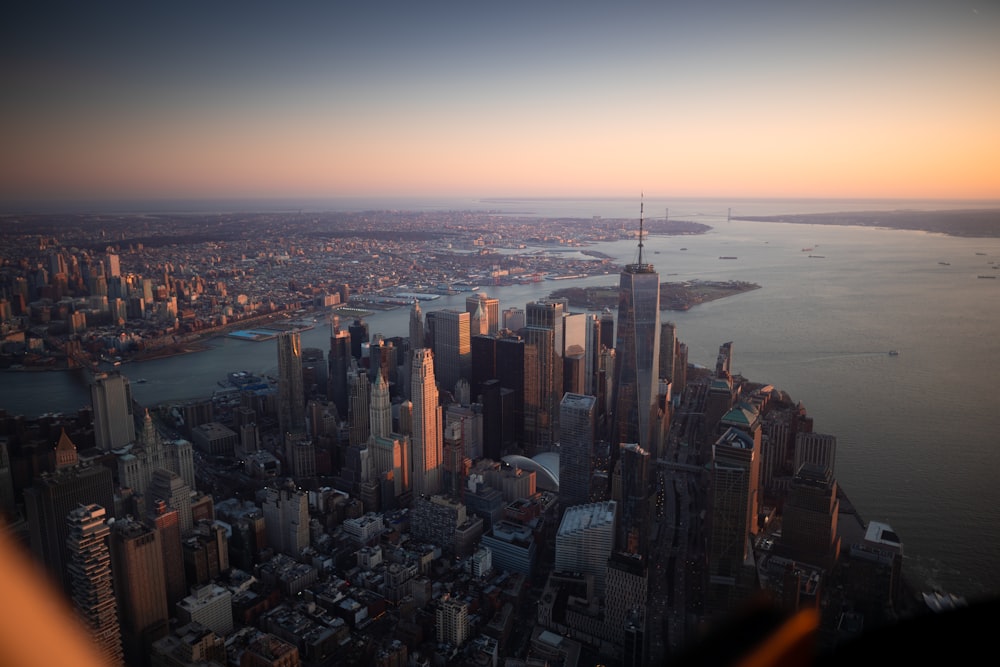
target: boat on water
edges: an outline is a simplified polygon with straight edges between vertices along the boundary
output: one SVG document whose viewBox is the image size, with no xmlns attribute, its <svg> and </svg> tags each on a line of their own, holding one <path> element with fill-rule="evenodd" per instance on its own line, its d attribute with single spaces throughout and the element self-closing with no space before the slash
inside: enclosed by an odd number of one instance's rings
<svg viewBox="0 0 1000 667">
<path fill-rule="evenodd" d="M 689 248 L 683 247 L 679 249 L 682 251 L 687 251 L 688 249 Z"/>
<path fill-rule="evenodd" d="M 739 258 L 735 256 L 734 256 L 720 256 L 719 259 L 722 260 L 735 260 Z"/>
<path fill-rule="evenodd" d="M 825 258 L 825 256 L 821 255 L 812 255 L 812 254 L 807 257 L 812 258 Z"/>
<path fill-rule="evenodd" d="M 897 356 L 899 355 L 899 351 L 897 350 L 890 350 L 888 353 L 889 356 Z"/>
<path fill-rule="evenodd" d="M 979 275 L 978 278 L 983 279 L 996 279 L 996 275 Z"/>
<path fill-rule="evenodd" d="M 950 263 L 948 262 L 941 261 L 937 263 L 940 265 L 947 266 L 950 266 Z"/>
</svg>

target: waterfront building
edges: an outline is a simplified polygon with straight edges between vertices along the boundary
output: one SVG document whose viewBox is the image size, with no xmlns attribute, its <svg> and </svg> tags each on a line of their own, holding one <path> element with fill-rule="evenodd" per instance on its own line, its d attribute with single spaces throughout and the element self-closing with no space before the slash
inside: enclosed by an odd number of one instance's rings
<svg viewBox="0 0 1000 667">
<path fill-rule="evenodd" d="M 821 464 L 804 463 L 799 468 L 791 483 L 782 511 L 782 535 L 775 551 L 780 556 L 821 567 L 829 571 L 838 560 L 840 549 L 840 538 L 838 534 L 839 501 L 837 491 L 837 483 L 830 469 Z"/>
<path fill-rule="evenodd" d="M 302 355 L 300 334 L 296 332 L 281 332 L 277 337 L 279 384 L 278 411 L 279 415 L 279 428 L 283 439 L 288 433 L 300 436 L 306 432 L 304 385 L 302 371 Z"/>
<path fill-rule="evenodd" d="M 100 373 L 94 376 L 91 390 L 94 424 L 94 437 L 97 448 L 105 452 L 125 446 L 135 440 L 135 428 L 133 414 L 133 402 L 130 384 L 127 378 L 119 373 Z"/>
<path fill-rule="evenodd" d="M 833 474 L 835 470 L 835 465 L 837 438 L 835 436 L 811 432 L 798 432 L 795 437 L 794 458 L 794 470 L 798 471 L 803 464 L 810 463 L 825 467 Z"/>
<path fill-rule="evenodd" d="M 593 576 L 594 594 L 603 599 L 605 592 L 608 560 L 614 550 L 617 502 L 610 500 L 568 508 L 564 514 L 556 535 L 556 546 L 554 571 L 576 573 Z"/>
<path fill-rule="evenodd" d="M 595 428 L 595 397 L 567 392 L 562 399 L 560 419 L 561 439 L 559 461 L 559 495 L 561 504 L 564 508 L 588 503 L 591 498 L 591 486 L 593 475 L 593 452 Z"/>
<path fill-rule="evenodd" d="M 370 341 L 368 324 L 361 318 L 353 320 L 355 321 L 347 328 L 350 336 L 350 345 L 351 355 L 359 362 L 362 358 L 362 344 Z"/>
<path fill-rule="evenodd" d="M 655 451 L 653 436 L 658 390 L 660 333 L 660 279 L 653 266 L 643 261 L 643 230 L 641 216 L 637 262 L 625 266 L 620 275 L 617 330 L 615 342 L 615 373 L 613 385 L 613 425 L 610 438 L 613 448 L 622 443 L 636 443 L 646 451 Z"/>
<path fill-rule="evenodd" d="M 149 653 L 152 642 L 167 635 L 169 614 L 164 562 L 159 532 L 131 518 L 116 520 L 111 526 L 110 549 L 115 592 L 120 613 L 120 624 L 125 658 L 128 665 L 149 665 Z"/>
<path fill-rule="evenodd" d="M 412 486 L 415 498 L 421 495 L 431 496 L 440 492 L 442 485 L 443 439 L 442 411 L 439 404 L 437 387 L 435 381 L 435 362 L 433 353 L 425 348 L 414 350 L 411 377 L 411 392 L 413 407 L 412 461 L 413 467 Z"/>
<path fill-rule="evenodd" d="M 109 528 L 106 522 L 107 516 L 105 508 L 96 504 L 82 504 L 63 517 L 67 525 L 66 545 L 68 552 L 67 571 L 71 584 L 71 597 L 74 608 L 86 627 L 99 653 L 109 665 L 123 665 L 123 651 L 117 604 L 113 583 L 111 556 L 108 544 Z"/>
</svg>

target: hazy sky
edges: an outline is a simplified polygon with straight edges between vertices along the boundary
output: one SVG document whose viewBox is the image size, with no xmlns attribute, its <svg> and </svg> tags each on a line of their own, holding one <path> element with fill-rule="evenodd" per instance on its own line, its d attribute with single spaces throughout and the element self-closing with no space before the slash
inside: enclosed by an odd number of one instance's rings
<svg viewBox="0 0 1000 667">
<path fill-rule="evenodd" d="M 833 0 L 677 2 L 412 1 L 242 2 L 39 2 L 7 7 L 0 29 L 0 197 L 339 196 L 353 195 L 572 196 L 584 195 L 749 196 L 1000 198 L 1000 5 L 994 0 Z"/>
</svg>

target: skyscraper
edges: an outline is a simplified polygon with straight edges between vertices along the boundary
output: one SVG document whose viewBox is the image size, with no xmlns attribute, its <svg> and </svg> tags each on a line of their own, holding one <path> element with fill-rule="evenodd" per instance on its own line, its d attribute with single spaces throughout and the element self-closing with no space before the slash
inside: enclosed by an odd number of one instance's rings
<svg viewBox="0 0 1000 667">
<path fill-rule="evenodd" d="M 412 486 L 415 498 L 421 495 L 429 496 L 440 493 L 442 484 L 443 436 L 442 414 L 435 379 L 434 357 L 430 350 L 423 348 L 413 351 L 411 379 L 411 391 L 413 407 L 412 461 L 413 467 Z"/>
<path fill-rule="evenodd" d="M 459 379 L 469 377 L 471 368 L 471 318 L 470 313 L 451 309 L 435 311 L 433 342 L 435 375 L 443 391 L 453 392 Z"/>
<path fill-rule="evenodd" d="M 96 446 L 104 452 L 125 446 L 135 439 L 135 428 L 133 419 L 132 398 L 130 385 L 127 379 L 119 373 L 100 373 L 95 376 L 91 389 L 94 420 L 94 434 Z"/>
<path fill-rule="evenodd" d="M 613 551 L 615 538 L 616 512 L 616 504 L 613 500 L 570 507 L 564 514 L 556 535 L 555 572 L 576 572 L 593 576 L 595 596 L 604 597 L 608 560 Z"/>
<path fill-rule="evenodd" d="M 163 555 L 158 532 L 130 518 L 116 520 L 111 527 L 110 549 L 115 591 L 121 615 L 120 622 L 122 637 L 127 665 L 149 665 L 149 650 L 153 641 L 167 635 L 169 617 Z"/>
<path fill-rule="evenodd" d="M 70 512 L 81 505 L 99 504 L 103 507 L 114 507 L 114 489 L 111 469 L 99 464 L 79 464 L 75 445 L 63 431 L 56 447 L 56 470 L 51 473 L 42 473 L 29 488 L 24 491 L 25 506 L 30 535 L 31 550 L 51 574 L 52 579 L 68 589 L 66 547 L 69 530 L 66 518 Z"/>
<path fill-rule="evenodd" d="M 309 546 L 309 527 L 308 498 L 306 493 L 296 488 L 294 482 L 288 480 L 279 487 L 268 486 L 265 490 L 266 495 L 262 505 L 267 545 L 275 550 L 297 558 L 303 549 Z"/>
<path fill-rule="evenodd" d="M 487 330 L 483 333 L 487 335 L 494 335 L 500 330 L 500 320 L 499 299 L 487 295 L 481 292 L 466 298 L 466 309 L 470 314 L 474 314 L 478 308 L 481 308 L 485 317 L 486 326 Z"/>
<path fill-rule="evenodd" d="M 303 386 L 301 342 L 299 332 L 283 332 L 278 335 L 277 340 L 279 383 L 279 426 L 282 437 L 289 433 L 301 435 L 306 432 L 304 384 Z"/>
<path fill-rule="evenodd" d="M 421 348 L 426 346 L 425 334 L 423 316 L 418 300 L 415 299 L 410 312 L 409 325 L 409 334 L 410 348 L 413 349 Z"/>
<path fill-rule="evenodd" d="M 645 451 L 655 451 L 652 435 L 658 392 L 660 319 L 660 280 L 652 265 L 643 262 L 642 218 L 640 214 L 638 258 L 635 263 L 626 265 L 620 276 L 615 372 L 613 387 L 613 427 L 610 438 L 613 448 L 620 443 L 638 443 Z"/>
<path fill-rule="evenodd" d="M 349 409 L 348 400 L 348 384 L 347 377 L 351 356 L 351 338 L 348 332 L 340 329 L 337 324 L 332 324 L 330 343 L 330 351 L 328 357 L 328 366 L 329 398 L 335 405 L 341 419 L 346 418 Z"/>
<path fill-rule="evenodd" d="M 367 374 L 362 369 L 355 369 L 350 376 L 350 409 L 349 413 L 350 445 L 359 445 L 367 442 L 370 432 L 371 416 L 370 411 L 371 385 Z"/>
<path fill-rule="evenodd" d="M 571 393 L 566 393 L 561 403 L 560 427 L 561 431 L 561 444 L 559 460 L 559 493 L 561 505 L 565 508 L 590 502 L 595 421 L 595 397 Z"/>
<path fill-rule="evenodd" d="M 525 329 L 524 434 L 528 456 L 551 450 L 558 438 L 558 408 L 562 395 L 562 322 L 566 302 L 555 300 L 527 303 L 526 308 L 527 323 Z"/>
<path fill-rule="evenodd" d="M 380 374 L 376 376 L 375 384 L 371 387 L 370 400 L 370 427 L 369 431 L 370 437 L 388 437 L 392 430 L 392 415 L 388 384 L 383 376 Z"/>
<path fill-rule="evenodd" d="M 618 525 L 618 547 L 621 551 L 646 557 L 648 522 L 647 518 L 649 501 L 649 484 L 651 469 L 649 453 L 636 443 L 620 443 L 618 461 L 621 493 L 620 500 L 621 516 Z"/>
<path fill-rule="evenodd" d="M 66 544 L 69 555 L 67 570 L 71 580 L 72 602 L 78 615 L 88 628 L 90 636 L 108 665 L 123 665 L 123 653 L 117 605 L 113 584 L 110 551 L 108 545 L 109 528 L 106 522 L 106 512 L 104 507 L 94 504 L 80 505 L 66 516 L 68 535 Z"/>
</svg>

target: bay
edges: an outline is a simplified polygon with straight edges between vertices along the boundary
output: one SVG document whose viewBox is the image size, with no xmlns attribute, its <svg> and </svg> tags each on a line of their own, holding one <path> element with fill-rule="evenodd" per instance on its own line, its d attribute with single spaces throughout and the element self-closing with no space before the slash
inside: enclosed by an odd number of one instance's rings
<svg viewBox="0 0 1000 667">
<path fill-rule="evenodd" d="M 742 280 L 761 284 L 761 289 L 662 316 L 677 323 L 679 338 L 689 346 L 691 362 L 711 366 L 720 343 L 734 342 L 734 370 L 753 381 L 773 384 L 804 403 L 817 431 L 838 436 L 836 477 L 866 520 L 887 521 L 903 538 L 907 575 L 924 585 L 973 598 L 1000 594 L 995 554 L 1000 553 L 1000 449 L 994 445 L 1000 424 L 995 378 L 1000 362 L 1000 280 L 978 279 L 1000 260 L 1000 239 L 972 239 L 889 229 L 729 221 L 730 208 L 734 216 L 855 210 L 983 208 L 983 202 L 789 201 L 645 200 L 645 214 L 705 222 L 713 229 L 701 236 L 647 238 L 645 251 L 663 280 Z M 123 366 L 139 402 L 148 405 L 208 396 L 229 371 L 242 370 L 277 375 L 275 341 L 251 342 L 219 337 L 208 342 L 208 351 Z M 0 409 L 33 417 L 43 412 L 72 411 L 90 402 L 83 374 L 48 372 L 0 374 Z M 434 207 L 451 210 L 484 209 L 543 217 L 639 217 L 635 200 L 503 200 L 435 201 Z M 557 287 L 617 284 L 617 275 L 483 289 L 507 308 L 545 297 Z M 401 308 L 366 316 L 371 331 L 388 337 L 408 335 L 408 310 Z M 635 242 L 602 243 L 596 248 L 622 262 L 635 261 Z M 302 335 L 303 346 L 329 350 L 329 328 L 321 323 Z M 423 309 L 464 308 L 465 293 L 425 303 Z M 397 208 L 424 208 L 419 202 L 399 201 Z"/>
</svg>

